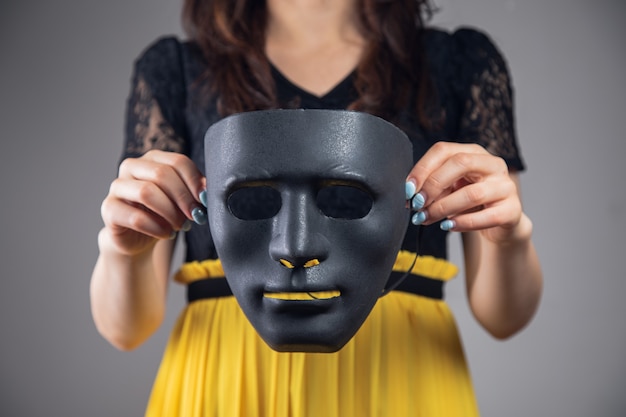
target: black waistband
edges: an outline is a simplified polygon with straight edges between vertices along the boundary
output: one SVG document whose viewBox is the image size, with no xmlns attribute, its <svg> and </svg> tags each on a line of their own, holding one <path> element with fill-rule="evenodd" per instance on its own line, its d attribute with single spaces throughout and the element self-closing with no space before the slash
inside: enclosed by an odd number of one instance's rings
<svg viewBox="0 0 626 417">
<path fill-rule="evenodd" d="M 207 278 L 195 281 L 187 285 L 187 302 L 191 302 L 202 299 L 224 297 L 233 295 L 231 290 L 225 278 Z M 408 275 L 393 291 L 400 291 L 435 299 L 443 299 L 443 281 L 416 275 Z M 391 279 L 396 279 L 405 273 L 395 272 L 391 272 Z"/>
</svg>

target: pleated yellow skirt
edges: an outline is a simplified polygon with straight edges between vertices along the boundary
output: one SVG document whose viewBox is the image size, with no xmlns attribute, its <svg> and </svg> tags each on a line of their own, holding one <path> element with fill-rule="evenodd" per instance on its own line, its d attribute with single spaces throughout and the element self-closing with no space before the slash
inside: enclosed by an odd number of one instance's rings
<svg viewBox="0 0 626 417">
<path fill-rule="evenodd" d="M 479 416 L 469 373 L 453 316 L 444 301 L 396 291 L 381 298 L 355 337 L 339 352 L 327 354 L 297 353 L 279 353 L 270 349 L 249 323 L 232 296 L 193 301 L 184 309 L 173 330 L 152 390 L 145 416 L 226 417 L 313 417 L 364 417 L 385 416 L 466 417 Z M 202 265 L 188 265 L 179 272 L 179 281 L 194 280 L 194 275 L 217 276 L 221 273 L 206 263 Z M 427 276 L 438 275 L 444 280 L 451 271 L 442 259 L 434 262 L 418 262 L 415 268 Z"/>
</svg>

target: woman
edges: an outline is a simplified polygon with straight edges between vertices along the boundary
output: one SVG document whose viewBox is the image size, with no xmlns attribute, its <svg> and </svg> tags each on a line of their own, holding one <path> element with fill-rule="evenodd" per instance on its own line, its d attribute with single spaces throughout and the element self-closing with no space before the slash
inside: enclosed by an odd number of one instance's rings
<svg viewBox="0 0 626 417">
<path fill-rule="evenodd" d="M 183 15 L 190 42 L 165 37 L 148 48 L 137 61 L 128 108 L 126 147 L 118 175 L 101 207 L 105 225 L 98 237 L 100 254 L 92 276 L 91 291 L 93 318 L 101 334 L 119 349 L 133 349 L 147 339 L 162 323 L 175 234 L 184 230 L 188 254 L 175 279 L 192 288 L 223 275 L 206 224 L 202 191 L 205 187 L 202 138 L 208 126 L 227 115 L 257 109 L 287 107 L 354 109 L 376 114 L 401 127 L 413 141 L 415 164 L 406 181 L 407 198 L 415 211 L 412 223 L 424 225 L 420 259 L 408 279 L 425 280 L 435 291 L 394 291 L 381 298 L 359 332 L 341 351 L 331 354 L 277 353 L 268 348 L 251 329 L 232 296 L 190 294 L 189 303 L 174 329 L 153 389 L 146 415 L 223 416 L 379 416 L 470 416 L 479 414 L 454 321 L 441 296 L 443 282 L 456 274 L 456 268 L 446 261 L 446 232 L 462 232 L 468 300 L 477 321 L 496 338 L 508 338 L 530 322 L 539 301 L 543 277 L 531 239 L 532 223 L 522 210 L 517 172 L 524 168 L 514 136 L 511 89 L 505 61 L 487 37 L 469 28 L 451 34 L 423 27 L 423 19 L 431 10 L 427 1 L 321 0 L 186 0 Z M 403 249 L 414 252 L 418 227 L 409 226 Z M 396 263 L 397 271 L 408 268 L 413 256 L 402 250 Z"/>
</svg>

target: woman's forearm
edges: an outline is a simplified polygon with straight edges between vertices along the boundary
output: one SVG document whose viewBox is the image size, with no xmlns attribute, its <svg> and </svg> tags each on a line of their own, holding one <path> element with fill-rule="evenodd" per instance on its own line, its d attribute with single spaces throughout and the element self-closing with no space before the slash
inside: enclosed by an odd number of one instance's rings
<svg viewBox="0 0 626 417">
<path fill-rule="evenodd" d="M 166 292 L 173 241 L 158 241 L 148 250 L 132 256 L 122 254 L 116 251 L 109 238 L 108 231 L 104 227 L 98 237 L 100 253 L 91 278 L 90 292 L 92 315 L 97 328 L 103 337 L 118 349 L 129 350 L 137 347 L 156 331 L 164 318 Z"/>
<path fill-rule="evenodd" d="M 523 328 L 533 317 L 538 307 L 543 285 L 543 278 L 538 257 L 531 239 L 532 223 L 528 217 L 523 214 L 518 227 L 519 231 L 507 243 L 496 243 L 488 239 L 479 232 L 464 233 L 464 238 L 466 274 L 469 303 L 474 314 L 483 327 L 495 337 L 503 339 L 511 336 Z"/>
</svg>

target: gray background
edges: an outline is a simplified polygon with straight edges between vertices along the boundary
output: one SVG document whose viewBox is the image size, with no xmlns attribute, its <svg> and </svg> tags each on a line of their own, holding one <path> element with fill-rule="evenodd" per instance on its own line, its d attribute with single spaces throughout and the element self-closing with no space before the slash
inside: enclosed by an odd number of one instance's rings
<svg viewBox="0 0 626 417">
<path fill-rule="evenodd" d="M 0 305 L 0 416 L 141 416 L 168 332 L 183 304 L 183 289 L 172 285 L 167 320 L 160 332 L 135 352 L 122 353 L 109 346 L 95 331 L 89 312 L 88 282 L 97 254 L 96 235 L 101 225 L 99 206 L 114 175 L 121 148 L 124 104 L 128 93 L 132 61 L 145 46 L 162 34 L 180 33 L 178 0 L 91 1 L 87 0 L 28 1 L 2 0 L 0 7 L 0 131 L 3 139 L 0 155 L 1 204 Z M 449 284 L 448 297 L 461 328 L 483 416 L 622 416 L 626 405 L 625 316 L 626 198 L 624 189 L 626 144 L 622 128 L 626 114 L 624 23 L 626 4 L 620 0 L 440 0 L 441 11 L 434 22 L 449 28 L 467 24 L 487 30 L 508 58 L 516 88 L 519 137 L 529 169 L 522 177 L 525 209 L 535 221 L 535 239 L 545 270 L 545 295 L 539 312 L 531 326 L 508 342 L 493 341 L 471 318 L 464 298 L 462 277 Z M 459 260 L 458 238 L 450 239 L 454 259 Z"/>
</svg>

